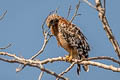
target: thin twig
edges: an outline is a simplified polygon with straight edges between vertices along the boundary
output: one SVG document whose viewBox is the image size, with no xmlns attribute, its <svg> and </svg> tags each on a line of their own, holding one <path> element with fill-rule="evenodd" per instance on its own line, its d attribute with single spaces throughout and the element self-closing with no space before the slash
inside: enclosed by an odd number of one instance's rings
<svg viewBox="0 0 120 80">
<path fill-rule="evenodd" d="M 66 19 L 68 19 L 71 11 L 71 6 L 70 4 L 68 11 L 68 13 Z"/>
<path fill-rule="evenodd" d="M 78 16 L 78 11 L 80 4 L 80 0 L 79 0 L 78 5 L 77 3 L 75 11 L 74 15 L 73 15 L 71 20 L 69 21 L 71 22 L 76 18 L 74 17 Z"/>
<path fill-rule="evenodd" d="M 67 80 L 69 79 L 62 76 L 60 76 L 56 73 L 47 69 L 43 68 L 40 69 L 45 72 L 54 76 L 57 78 L 58 76 L 60 79 Z"/>
<path fill-rule="evenodd" d="M 51 36 L 47 39 L 48 34 L 45 34 L 44 39 L 45 37 L 44 42 L 42 48 L 33 56 L 30 58 L 32 60 L 42 53 L 44 50 L 48 42 L 51 37 Z M 25 69 L 23 68 L 27 65 L 22 66 L 21 64 L 17 69 L 16 67 L 16 72 L 19 72 L 23 69 Z"/>
<path fill-rule="evenodd" d="M 47 31 L 48 33 L 48 28 L 46 31 L 44 27 L 44 26 L 47 19 L 49 15 L 50 15 L 55 12 L 57 12 L 58 8 L 56 8 L 56 10 L 50 12 L 46 18 L 45 19 L 41 27 L 42 29 L 43 35 L 44 37 Z"/>
<path fill-rule="evenodd" d="M 64 80 L 68 80 L 69 79 L 62 76 L 60 76 L 56 73 L 50 70 L 44 68 L 42 64 L 40 64 L 39 67 L 42 71 L 52 75 L 56 77 L 60 77 L 59 78 Z"/>
<path fill-rule="evenodd" d="M 41 72 L 39 76 L 38 80 L 42 80 L 42 77 L 44 73 L 44 71 L 41 71 Z"/>
<path fill-rule="evenodd" d="M 74 61 L 67 69 L 59 74 L 59 76 L 61 76 L 68 72 L 69 71 L 74 67 L 75 63 Z M 59 80 L 59 78 L 56 78 L 56 80 Z"/>
<path fill-rule="evenodd" d="M 47 17 L 46 17 L 41 27 L 42 28 L 43 36 L 45 36 L 45 31 L 44 26 L 47 19 Z"/>
<path fill-rule="evenodd" d="M 0 16 L 0 20 L 2 20 L 3 19 L 7 12 L 7 10 Z"/>
<path fill-rule="evenodd" d="M 3 47 L 0 48 L 1 49 L 5 49 L 9 48 L 12 44 L 8 44 L 7 46 Z"/>
<path fill-rule="evenodd" d="M 35 55 L 30 58 L 31 59 L 33 60 L 34 59 L 43 52 L 49 40 L 52 36 L 50 36 L 47 40 L 48 33 L 46 33 L 45 36 L 44 42 L 42 47 Z"/>
<path fill-rule="evenodd" d="M 49 31 L 44 29 L 44 26 L 47 19 L 49 15 L 50 15 L 54 12 L 58 10 L 58 7 L 56 10 L 49 13 L 49 14 L 44 21 L 41 27 L 42 27 L 42 30 L 44 38 L 44 42 L 42 47 L 35 55 L 30 58 L 30 59 L 34 59 L 43 52 L 48 42 L 52 36 L 49 32 Z"/>
<path fill-rule="evenodd" d="M 104 59 L 105 60 L 109 60 L 116 63 L 120 65 L 120 61 L 114 59 L 114 58 L 106 56 L 101 56 L 97 57 L 91 57 L 86 60 L 100 60 Z"/>
<path fill-rule="evenodd" d="M 95 9 L 97 8 L 91 3 L 87 0 L 81 0 L 83 1 L 89 5 L 91 7 Z"/>
<path fill-rule="evenodd" d="M 56 13 L 58 13 L 59 7 L 55 9 L 57 10 L 53 11 Z"/>
<path fill-rule="evenodd" d="M 103 2 L 104 14 L 106 13 L 106 0 L 103 0 Z"/>
<path fill-rule="evenodd" d="M 63 75 L 72 69 L 75 64 L 75 62 L 73 62 L 66 70 L 59 74 L 61 77 Z"/>
<path fill-rule="evenodd" d="M 39 76 L 38 80 L 41 80 L 44 73 L 44 71 L 41 71 L 40 75 Z M 40 67 L 44 68 L 44 66 L 40 64 Z"/>
</svg>

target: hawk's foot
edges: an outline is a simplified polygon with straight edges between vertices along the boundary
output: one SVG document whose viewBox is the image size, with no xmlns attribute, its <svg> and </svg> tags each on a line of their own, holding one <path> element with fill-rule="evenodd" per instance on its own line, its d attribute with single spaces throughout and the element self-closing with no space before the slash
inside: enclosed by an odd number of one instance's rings
<svg viewBox="0 0 120 80">
<path fill-rule="evenodd" d="M 71 62 L 72 62 L 73 57 L 68 55 L 66 55 L 66 61 Z"/>
</svg>

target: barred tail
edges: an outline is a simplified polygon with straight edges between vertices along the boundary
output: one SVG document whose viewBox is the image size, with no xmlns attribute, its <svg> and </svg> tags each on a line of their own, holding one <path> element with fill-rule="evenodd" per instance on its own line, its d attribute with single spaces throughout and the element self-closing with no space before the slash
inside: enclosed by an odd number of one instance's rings
<svg viewBox="0 0 120 80">
<path fill-rule="evenodd" d="M 83 65 L 83 69 L 87 72 L 89 71 L 89 66 L 87 65 Z"/>
<path fill-rule="evenodd" d="M 81 67 L 80 64 L 77 64 L 77 74 L 79 75 L 81 71 Z M 82 66 L 85 71 L 88 72 L 89 72 L 89 66 L 88 65 L 84 65 Z"/>
<path fill-rule="evenodd" d="M 77 74 L 79 75 L 81 71 L 81 67 L 80 64 L 77 64 Z"/>
<path fill-rule="evenodd" d="M 89 66 L 87 65 L 83 65 L 83 69 L 87 72 L 89 71 Z M 85 58 L 88 58 L 88 53 L 85 53 L 83 57 L 82 55 L 83 60 Z"/>
<path fill-rule="evenodd" d="M 81 60 L 82 59 L 88 58 L 88 53 L 83 54 L 85 55 L 79 55 L 79 59 Z M 77 73 L 79 76 L 81 69 L 81 68 L 80 64 L 77 64 Z M 85 71 L 88 72 L 89 70 L 89 65 L 84 65 L 82 66 Z"/>
</svg>

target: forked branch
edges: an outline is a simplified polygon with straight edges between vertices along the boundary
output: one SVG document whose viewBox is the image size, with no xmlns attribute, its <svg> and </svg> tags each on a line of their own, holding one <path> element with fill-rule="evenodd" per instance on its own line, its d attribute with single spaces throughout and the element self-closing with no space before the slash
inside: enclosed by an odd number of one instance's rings
<svg viewBox="0 0 120 80">
<path fill-rule="evenodd" d="M 101 0 L 95 0 L 95 2 L 96 6 L 95 6 L 87 0 L 82 0 L 90 6 L 90 7 L 94 8 L 98 11 L 98 15 L 103 25 L 103 27 L 106 33 L 108 38 L 109 38 L 109 40 L 113 46 L 114 49 L 119 59 L 120 59 L 120 48 L 118 43 L 113 34 L 109 24 L 106 17 L 105 13 L 106 9 L 105 10 L 106 6 L 105 8 L 106 3 L 105 0 L 102 2 L 104 2 L 102 6 Z"/>
<path fill-rule="evenodd" d="M 14 59 L 8 60 L 9 59 L 0 58 L 0 60 L 11 63 L 17 63 L 26 65 L 36 67 L 38 67 L 38 65 L 43 65 L 48 63 L 52 63 L 58 61 L 66 61 L 66 58 L 64 57 L 50 58 L 40 61 L 41 60 L 34 60 L 21 58 L 13 54 L 12 54 L 5 52 L 0 52 L 0 55 L 9 56 L 7 57 L 11 57 Z M 72 62 L 74 62 L 78 64 L 87 65 L 97 66 L 105 69 L 111 70 L 115 72 L 120 72 L 120 68 L 115 67 L 110 65 L 108 65 L 98 62 L 88 61 L 89 60 L 98 60 L 97 56 L 95 59 L 95 57 L 93 58 L 88 58 L 88 60 L 86 61 L 87 60 L 82 60 L 72 59 Z M 108 59 L 108 56 L 107 58 L 105 57 L 103 58 L 102 56 L 102 60 L 103 59 L 110 60 L 111 59 L 113 61 L 112 59 L 114 58 L 110 58 Z M 116 60 L 117 65 L 119 62 L 120 64 L 120 62 Z M 99 59 L 100 60 L 101 60 L 100 56 Z"/>
</svg>

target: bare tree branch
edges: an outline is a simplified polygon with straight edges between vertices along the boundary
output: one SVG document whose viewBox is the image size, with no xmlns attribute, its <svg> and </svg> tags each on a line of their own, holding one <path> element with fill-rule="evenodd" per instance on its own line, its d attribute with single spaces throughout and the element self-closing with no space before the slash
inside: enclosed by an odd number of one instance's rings
<svg viewBox="0 0 120 80">
<path fill-rule="evenodd" d="M 59 74 L 59 76 L 61 76 L 68 72 L 69 71 L 74 67 L 75 63 L 74 61 L 67 69 Z M 59 80 L 59 78 L 56 78 L 56 80 Z"/>
<path fill-rule="evenodd" d="M 50 63 L 58 61 L 66 61 L 66 58 L 64 57 L 62 57 L 53 58 L 49 59 L 51 58 L 47 59 L 41 61 L 37 60 L 26 59 L 18 57 L 16 55 L 5 52 L 0 52 L 0 55 L 8 56 L 13 58 L 16 60 L 12 60 L 11 64 L 12 63 L 17 63 L 26 65 L 34 67 L 38 67 L 38 65 L 41 65 L 46 64 L 50 62 Z M 72 59 L 72 62 L 74 62 L 78 64 L 90 65 L 94 66 L 98 66 L 98 67 L 106 69 L 111 70 L 115 72 L 120 72 L 120 68 L 115 67 L 110 65 L 107 65 L 102 63 L 90 61 L 86 61 L 74 59 Z M 10 60 L 4 60 L 1 58 L 0 60 L 7 62 L 10 62 Z M 109 58 L 105 58 L 105 57 L 103 58 L 107 60 Z M 92 59 L 95 60 L 95 58 Z"/>
<path fill-rule="evenodd" d="M 7 12 L 7 10 L 0 16 L 0 20 L 2 20 L 3 19 Z"/>
<path fill-rule="evenodd" d="M 44 71 L 41 71 L 40 75 L 39 76 L 38 80 L 41 80 L 44 73 Z M 45 67 L 43 65 L 39 65 L 43 68 Z"/>
<path fill-rule="evenodd" d="M 53 11 L 56 13 L 58 13 L 59 7 L 55 9 L 57 10 Z"/>
<path fill-rule="evenodd" d="M 95 9 L 97 8 L 91 3 L 87 0 L 82 0 L 89 5 L 91 7 Z"/>
<path fill-rule="evenodd" d="M 68 80 L 69 79 L 62 76 L 59 76 L 58 74 L 54 72 L 44 68 L 45 67 L 38 67 L 43 71 L 56 77 L 56 78 L 59 77 L 59 78 L 64 80 Z"/>
<path fill-rule="evenodd" d="M 103 0 L 103 2 L 104 14 L 106 13 L 106 0 Z"/>
<path fill-rule="evenodd" d="M 57 79 L 57 77 L 64 80 L 68 80 L 68 79 L 62 76 L 60 76 L 54 72 L 44 68 L 41 63 L 41 61 L 37 60 L 26 59 L 22 58 L 19 57 L 14 54 L 12 54 L 5 52 L 0 52 L 0 55 L 8 56 L 13 58 L 15 58 L 11 60 L 0 58 L 0 60 L 10 63 L 17 63 L 30 66 L 33 67 L 39 68 L 41 70 L 56 77 Z"/>
<path fill-rule="evenodd" d="M 68 13 L 66 18 L 67 20 L 70 15 L 71 10 L 71 6 L 70 4 L 68 11 Z"/>
<path fill-rule="evenodd" d="M 47 29 L 46 31 L 44 27 L 47 17 L 52 13 L 51 11 L 44 21 L 41 27 L 42 27 L 42 30 L 44 38 L 44 42 L 41 49 L 34 55 L 29 59 L 33 60 L 34 59 L 43 52 L 48 42 L 52 36 Z M 16 68 L 16 72 L 21 72 L 19 71 L 23 70 L 26 65 L 22 65 L 24 66 L 20 65 L 18 66 L 20 67 Z"/>
<path fill-rule="evenodd" d="M 42 77 L 44 73 L 44 71 L 41 71 L 41 72 L 39 76 L 38 80 L 42 80 Z"/>
<path fill-rule="evenodd" d="M 100 60 L 104 59 L 105 60 L 109 60 L 116 63 L 120 65 L 120 61 L 114 59 L 114 58 L 106 56 L 101 56 L 97 57 L 91 57 L 86 60 Z"/>
<path fill-rule="evenodd" d="M 0 48 L 1 49 L 5 49 L 9 48 L 12 44 L 8 44 L 7 46 L 3 47 Z"/>
<path fill-rule="evenodd" d="M 81 64 L 86 65 L 90 65 L 95 66 L 109 70 L 112 70 L 114 72 L 120 72 L 120 68 L 117 68 L 111 65 L 107 65 L 102 63 L 89 61 L 85 61 L 81 62 Z"/>
<path fill-rule="evenodd" d="M 45 32 L 44 36 L 45 34 L 44 39 L 45 37 L 44 42 L 42 48 L 33 56 L 29 59 L 33 59 L 32 60 L 35 58 L 43 52 L 48 42 L 51 37 L 51 35 L 47 40 L 48 33 L 46 34 Z M 20 66 L 16 69 L 16 72 L 18 72 L 22 70 L 23 68 L 24 70 L 25 64 L 22 68 L 22 65 Z"/>
</svg>

